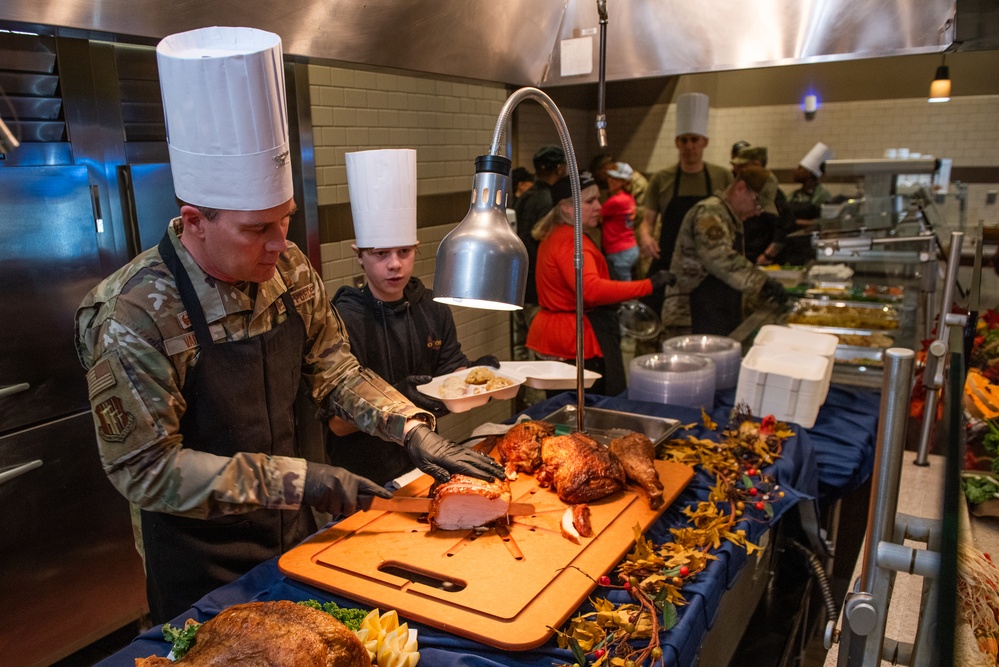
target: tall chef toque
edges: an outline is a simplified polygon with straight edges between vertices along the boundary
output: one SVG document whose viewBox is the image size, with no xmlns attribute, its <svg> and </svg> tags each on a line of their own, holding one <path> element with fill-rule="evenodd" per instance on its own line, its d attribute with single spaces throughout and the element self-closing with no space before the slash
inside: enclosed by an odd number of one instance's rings
<svg viewBox="0 0 999 667">
<path fill-rule="evenodd" d="M 822 164 L 833 157 L 833 152 L 823 142 L 818 142 L 813 147 L 799 163 L 803 167 L 812 173 L 816 177 L 822 177 Z"/>
<path fill-rule="evenodd" d="M 389 248 L 415 245 L 417 241 L 416 226 L 417 176 L 416 163 L 416 151 L 412 149 L 383 149 L 349 153 L 345 154 L 348 185 L 357 248 Z"/>
<path fill-rule="evenodd" d="M 677 97 L 676 106 L 676 137 L 686 134 L 696 134 L 707 138 L 708 136 L 709 97 L 702 93 L 686 93 Z"/>
<path fill-rule="evenodd" d="M 167 137 L 176 197 L 193 205 L 229 210 L 264 210 L 284 203 L 294 196 L 289 148 L 289 137 L 281 41 L 276 34 L 256 29 L 233 27 L 208 27 L 167 36 L 157 45 L 157 59 L 167 132 Z"/>
</svg>

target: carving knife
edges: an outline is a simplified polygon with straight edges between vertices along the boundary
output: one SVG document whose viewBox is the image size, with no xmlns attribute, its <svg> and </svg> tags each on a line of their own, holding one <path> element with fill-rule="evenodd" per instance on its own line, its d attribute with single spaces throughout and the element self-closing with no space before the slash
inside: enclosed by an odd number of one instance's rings
<svg viewBox="0 0 999 667">
<path fill-rule="evenodd" d="M 372 496 L 361 496 L 360 501 L 361 509 L 416 513 L 428 513 L 431 507 L 432 499 L 423 497 L 400 497 L 384 498 Z M 536 513 L 535 505 L 528 503 L 510 503 L 507 514 L 512 516 L 531 515 Z"/>
</svg>

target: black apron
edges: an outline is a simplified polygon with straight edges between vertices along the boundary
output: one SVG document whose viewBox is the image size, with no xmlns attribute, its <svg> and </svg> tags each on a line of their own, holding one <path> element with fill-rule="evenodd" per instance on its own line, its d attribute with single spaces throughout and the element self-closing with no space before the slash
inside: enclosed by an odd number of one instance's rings
<svg viewBox="0 0 999 667">
<path fill-rule="evenodd" d="M 660 257 L 652 261 L 647 272 L 646 278 L 661 270 L 669 270 L 676 243 L 682 222 L 687 212 L 699 202 L 712 194 L 712 184 L 707 165 L 704 166 L 704 170 L 706 191 L 704 195 L 691 195 L 679 196 L 679 190 L 682 173 L 679 163 L 673 185 L 672 196 L 661 216 L 660 243 Z M 649 296 L 641 300 L 651 307 L 655 313 L 660 314 L 665 295 L 665 289 L 660 289 Z"/>
<path fill-rule="evenodd" d="M 701 335 L 709 334 L 727 336 L 742 322 L 742 293 L 710 273 L 690 294 L 691 333 Z M 744 255 L 744 234 L 736 234 L 732 248 Z"/>
<path fill-rule="evenodd" d="M 594 392 L 609 396 L 616 396 L 627 389 L 627 380 L 620 345 L 620 331 L 619 318 L 617 314 L 617 305 L 594 308 L 586 312 L 585 316 L 589 321 L 600 347 L 603 357 L 603 370 L 597 371 L 602 374 L 600 390 Z"/>
<path fill-rule="evenodd" d="M 158 245 L 162 258 L 174 277 L 200 348 L 200 359 L 187 378 L 182 392 L 188 406 L 179 426 L 186 448 L 229 457 L 238 452 L 264 453 L 273 456 L 296 456 L 295 400 L 300 381 L 306 331 L 288 292 L 281 295 L 288 316 L 285 321 L 264 334 L 238 341 L 214 344 L 196 291 L 167 234 Z M 147 511 L 141 511 L 148 599 L 152 621 L 157 624 L 172 619 L 210 591 L 241 576 L 251 568 L 297 544 L 316 529 L 311 510 L 304 505 L 299 510 L 260 510 L 205 520 Z"/>
</svg>

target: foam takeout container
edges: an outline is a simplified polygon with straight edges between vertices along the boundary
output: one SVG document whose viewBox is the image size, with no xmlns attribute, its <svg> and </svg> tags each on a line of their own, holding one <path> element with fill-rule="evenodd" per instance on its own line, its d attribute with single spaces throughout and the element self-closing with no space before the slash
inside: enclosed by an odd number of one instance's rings
<svg viewBox="0 0 999 667">
<path fill-rule="evenodd" d="M 422 393 L 430 397 L 441 401 L 453 413 L 464 412 L 483 405 L 492 399 L 501 400 L 512 399 L 518 394 L 519 388 L 525 381 L 525 377 L 500 369 L 496 369 L 486 366 L 478 366 L 465 369 L 434 378 L 428 383 L 415 387 Z M 452 377 L 466 378 L 470 372 L 477 368 L 486 368 L 497 376 L 511 381 L 511 385 L 489 391 L 482 386 L 481 390 L 474 389 L 477 385 L 472 385 L 465 396 L 453 398 L 442 398 L 439 390 L 446 380 Z"/>
</svg>

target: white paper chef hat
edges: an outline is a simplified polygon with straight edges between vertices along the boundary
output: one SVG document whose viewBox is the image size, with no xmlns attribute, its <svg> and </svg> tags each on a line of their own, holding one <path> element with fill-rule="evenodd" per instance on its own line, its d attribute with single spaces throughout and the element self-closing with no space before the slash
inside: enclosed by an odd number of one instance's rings
<svg viewBox="0 0 999 667">
<path fill-rule="evenodd" d="M 208 27 L 167 36 L 157 45 L 157 59 L 175 193 L 180 200 L 196 205 L 229 210 L 261 210 L 280 205 L 293 197 L 293 189 L 281 40 L 273 33 L 250 28 L 226 27 Z"/>
<path fill-rule="evenodd" d="M 348 185 L 357 248 L 388 248 L 413 245 L 417 244 L 416 221 L 417 180 L 415 149 L 384 149 L 349 153 L 345 154 Z"/>
<path fill-rule="evenodd" d="M 695 134 L 708 137 L 709 97 L 702 93 L 686 93 L 677 97 L 676 106 L 676 131 L 675 136 L 680 136 L 686 134 Z"/>
<path fill-rule="evenodd" d="M 824 143 L 818 141 L 800 162 L 799 164 L 817 177 L 822 177 L 821 164 L 832 158 L 834 154 Z"/>
</svg>

